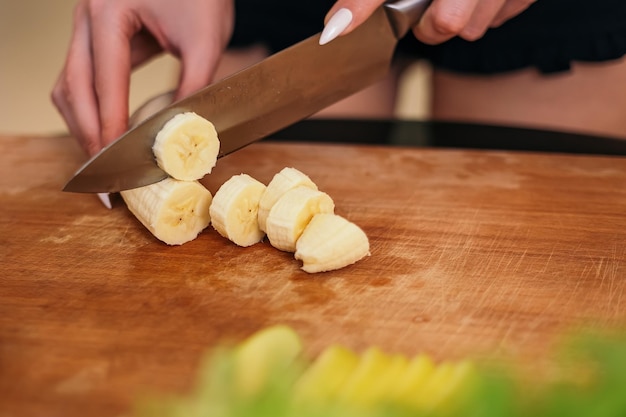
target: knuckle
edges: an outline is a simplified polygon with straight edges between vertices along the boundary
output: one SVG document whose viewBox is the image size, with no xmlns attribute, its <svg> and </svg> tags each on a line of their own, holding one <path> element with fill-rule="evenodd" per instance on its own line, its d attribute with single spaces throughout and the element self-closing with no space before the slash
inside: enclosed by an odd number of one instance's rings
<svg viewBox="0 0 626 417">
<path fill-rule="evenodd" d="M 432 26 L 435 31 L 440 34 L 445 35 L 456 35 L 460 33 L 464 28 L 467 23 L 465 17 L 457 11 L 453 10 L 448 12 L 442 13 L 435 13 L 432 18 Z"/>
<path fill-rule="evenodd" d="M 63 94 L 61 93 L 61 89 L 60 89 L 57 84 L 53 89 L 50 94 L 50 98 L 54 105 L 59 109 L 62 104 L 63 98 Z"/>
<path fill-rule="evenodd" d="M 71 85 L 68 81 L 66 72 L 62 72 L 54 85 L 50 95 L 53 103 L 59 108 L 67 102 L 69 101 L 70 93 L 68 86 Z"/>
</svg>

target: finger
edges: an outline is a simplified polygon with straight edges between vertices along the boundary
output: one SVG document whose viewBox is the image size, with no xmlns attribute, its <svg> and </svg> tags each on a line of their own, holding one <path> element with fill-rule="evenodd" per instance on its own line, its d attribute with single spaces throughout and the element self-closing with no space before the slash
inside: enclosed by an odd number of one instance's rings
<svg viewBox="0 0 626 417">
<path fill-rule="evenodd" d="M 181 69 L 179 82 L 175 98 L 177 100 L 182 98 L 209 84 L 214 76 L 223 47 L 218 40 L 204 42 L 200 48 L 198 44 L 193 44 L 180 51 L 181 59 Z"/>
<path fill-rule="evenodd" d="M 434 0 L 430 7 L 428 7 L 418 25 L 413 28 L 414 35 L 421 41 L 428 44 L 438 44 L 444 42 L 461 33 L 470 20 L 479 0 Z"/>
<path fill-rule="evenodd" d="M 68 93 L 66 88 L 67 84 L 65 80 L 66 69 L 64 67 L 55 84 L 51 93 L 51 99 L 56 108 L 59 112 L 64 120 L 71 135 L 76 138 L 79 143 L 83 146 L 82 136 L 79 131 L 76 119 L 69 105 L 69 100 L 67 99 Z M 82 146 L 86 149 L 86 147 Z"/>
<path fill-rule="evenodd" d="M 493 20 L 503 6 L 506 1 L 504 0 L 481 0 L 476 6 L 469 21 L 459 34 L 460 37 L 469 41 L 474 41 L 482 37 L 489 28 Z"/>
<path fill-rule="evenodd" d="M 93 72 L 91 50 L 91 41 L 88 17 L 83 6 L 78 5 L 75 13 L 73 34 L 70 43 L 68 55 L 62 72 L 53 90 L 53 101 L 63 116 L 71 133 L 80 143 L 89 156 L 93 155 L 101 149 L 100 132 L 100 123 L 98 113 L 98 105 L 93 85 Z"/>
<path fill-rule="evenodd" d="M 188 21 L 185 27 L 177 31 L 178 35 L 170 39 L 171 45 L 164 47 L 171 52 L 180 56 L 181 64 L 180 77 L 175 99 L 180 99 L 209 84 L 215 75 L 221 55 L 226 47 L 232 33 L 232 28 L 234 24 L 234 11 L 232 2 L 224 1 L 218 4 L 218 10 L 213 10 L 214 7 L 203 9 Z M 210 16 L 208 22 L 206 16 Z M 197 42 L 200 38 L 203 42 Z"/>
<path fill-rule="evenodd" d="M 498 14 L 494 18 L 491 24 L 491 27 L 497 27 L 501 25 L 508 20 L 516 16 L 525 10 L 533 4 L 537 0 L 508 0 L 500 10 Z"/>
<path fill-rule="evenodd" d="M 92 17 L 92 27 L 94 71 L 94 83 L 99 105 L 102 142 L 105 146 L 120 136 L 127 129 L 128 115 L 128 101 L 130 85 L 131 62 L 130 41 L 139 30 L 142 25 L 132 16 L 124 15 L 123 10 L 115 7 L 106 7 L 107 2 L 100 2 L 98 7 L 94 7 L 90 10 Z"/>
<path fill-rule="evenodd" d="M 328 12 L 325 19 L 325 28 L 322 34 L 321 43 L 323 44 L 331 41 L 338 36 L 347 34 L 349 33 L 368 19 L 380 5 L 384 4 L 384 0 L 338 0 Z"/>
<path fill-rule="evenodd" d="M 163 51 L 163 49 L 157 41 L 155 37 L 150 34 L 147 30 L 143 29 L 135 35 L 131 40 L 131 44 L 130 48 L 131 52 L 131 67 L 136 68 Z"/>
</svg>

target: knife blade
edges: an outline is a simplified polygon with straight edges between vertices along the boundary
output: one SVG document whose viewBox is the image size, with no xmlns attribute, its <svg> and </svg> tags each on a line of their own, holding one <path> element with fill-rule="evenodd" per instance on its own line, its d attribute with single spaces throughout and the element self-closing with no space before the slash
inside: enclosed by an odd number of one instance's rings
<svg viewBox="0 0 626 417">
<path fill-rule="evenodd" d="M 219 158 L 227 155 L 303 119 L 383 78 L 388 73 L 397 43 L 421 17 L 431 0 L 396 0 L 384 4 L 375 11 L 369 19 L 347 35 L 342 36 L 323 46 L 319 45 L 319 33 L 267 58 L 259 63 L 230 76 L 164 108 L 128 131 L 85 163 L 65 186 L 63 191 L 97 193 L 117 192 L 154 183 L 166 178 L 167 174 L 157 166 L 152 149 L 156 135 L 166 122 L 180 112 L 194 112 L 211 121 L 215 126 L 220 142 Z"/>
</svg>

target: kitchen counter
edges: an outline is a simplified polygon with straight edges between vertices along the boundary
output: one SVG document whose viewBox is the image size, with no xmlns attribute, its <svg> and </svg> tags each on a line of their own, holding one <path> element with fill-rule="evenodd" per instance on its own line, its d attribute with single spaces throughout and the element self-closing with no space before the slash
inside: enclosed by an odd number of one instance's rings
<svg viewBox="0 0 626 417">
<path fill-rule="evenodd" d="M 0 416 L 121 416 L 138 395 L 147 392 L 183 392 L 192 386 L 201 355 L 218 342 L 239 340 L 270 324 L 290 324 L 303 338 L 308 356 L 335 342 L 360 351 L 371 345 L 409 355 L 424 351 L 436 359 L 495 358 L 518 364 L 545 365 L 563 336 L 583 328 L 612 329 L 626 322 L 626 158 L 617 156 L 524 151 L 271 141 L 257 143 L 220 160 L 213 172 L 202 181 L 213 194 L 228 177 L 244 172 L 266 183 L 281 169 L 290 165 L 306 173 L 335 200 L 336 212 L 361 225 L 371 240 L 371 257 L 343 270 L 313 275 L 303 272 L 292 254 L 278 251 L 265 242 L 246 248 L 236 247 L 209 227 L 194 241 L 172 248 L 155 239 L 128 211 L 119 198 L 109 211 L 93 196 L 59 191 L 85 159 L 75 142 L 69 137 L 0 137 L 0 266 Z"/>
</svg>

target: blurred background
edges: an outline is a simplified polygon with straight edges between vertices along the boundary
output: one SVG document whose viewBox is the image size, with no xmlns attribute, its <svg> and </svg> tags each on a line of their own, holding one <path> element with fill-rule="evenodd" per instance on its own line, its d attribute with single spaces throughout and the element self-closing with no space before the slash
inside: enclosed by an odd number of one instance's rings
<svg viewBox="0 0 626 417">
<path fill-rule="evenodd" d="M 65 125 L 50 100 L 50 92 L 58 74 L 62 68 L 71 33 L 73 9 L 76 0 L 0 0 L 0 134 L 62 134 L 66 132 Z M 170 56 L 165 55 L 154 60 L 134 73 L 131 80 L 130 110 L 134 109 L 150 97 L 172 88 L 176 82 L 179 62 Z M 424 118 L 426 114 L 428 69 L 421 65 L 415 65 L 404 79 L 400 97 L 398 116 L 404 118 Z"/>
</svg>

